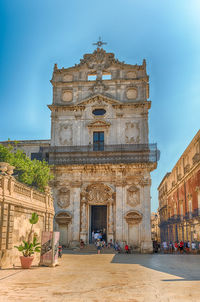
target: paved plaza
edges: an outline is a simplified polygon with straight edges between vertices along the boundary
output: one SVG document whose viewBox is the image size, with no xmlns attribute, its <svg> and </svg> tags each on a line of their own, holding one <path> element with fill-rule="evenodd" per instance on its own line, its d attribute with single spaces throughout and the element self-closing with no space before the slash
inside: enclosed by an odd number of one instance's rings
<svg viewBox="0 0 200 302">
<path fill-rule="evenodd" d="M 19 268 L 7 270 L 0 270 L 0 301 L 69 301 L 88 301 L 101 302 L 105 301 L 114 302 L 118 301 L 143 302 L 159 301 L 163 302 L 188 301 L 195 302 L 200 301 L 200 255 L 129 255 L 121 254 L 117 255 L 111 254 L 64 254 L 60 261 L 60 265 L 54 268 L 42 267 L 34 267 L 29 270 L 23 270 Z"/>
</svg>

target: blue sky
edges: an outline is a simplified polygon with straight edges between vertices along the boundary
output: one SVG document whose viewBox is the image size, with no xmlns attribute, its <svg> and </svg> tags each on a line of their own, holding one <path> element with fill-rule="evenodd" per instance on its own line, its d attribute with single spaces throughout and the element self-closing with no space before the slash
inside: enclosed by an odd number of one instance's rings
<svg viewBox="0 0 200 302">
<path fill-rule="evenodd" d="M 114 53 L 118 59 L 131 64 L 141 64 L 144 57 L 147 61 L 147 70 L 150 77 L 150 98 L 152 102 L 149 118 L 150 142 L 157 142 L 162 154 L 157 169 L 152 174 L 152 210 L 156 210 L 158 206 L 157 188 L 165 173 L 171 170 L 176 162 L 200 127 L 200 0 L 170 0 L 166 1 L 154 0 L 103 0 L 99 1 L 91 0 L 76 0 L 72 1 L 60 0 L 29 0 L 0 0 L 0 140 L 13 139 L 45 139 L 50 137 L 50 112 L 46 105 L 52 103 L 52 88 L 50 82 L 54 63 L 58 63 L 58 67 L 69 67 L 79 62 L 84 53 L 92 52 L 95 48 L 91 45 L 101 36 L 108 44 L 105 49 Z"/>
</svg>

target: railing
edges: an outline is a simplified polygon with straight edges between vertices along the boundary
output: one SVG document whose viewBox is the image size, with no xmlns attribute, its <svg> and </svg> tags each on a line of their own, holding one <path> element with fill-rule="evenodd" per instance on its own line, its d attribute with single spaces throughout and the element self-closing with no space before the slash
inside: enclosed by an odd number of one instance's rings
<svg viewBox="0 0 200 302">
<path fill-rule="evenodd" d="M 102 151 L 100 150 L 99 152 L 103 152 L 103 151 L 107 152 L 128 151 L 157 151 L 157 144 L 116 144 L 112 145 L 104 145 L 104 150 Z M 94 146 L 90 144 L 91 145 L 67 146 L 58 146 L 42 147 L 40 148 L 41 152 L 57 153 L 74 152 L 97 152 L 99 151 L 94 151 Z"/>
<path fill-rule="evenodd" d="M 156 162 L 159 160 L 160 154 L 156 144 L 123 144 L 119 145 L 105 145 L 103 150 L 95 151 L 93 145 L 81 146 L 61 146 L 41 147 L 40 151 L 45 155 L 45 154 L 49 153 L 49 164 L 59 165 L 60 164 L 90 164 L 121 163 L 141 163 Z"/>
</svg>

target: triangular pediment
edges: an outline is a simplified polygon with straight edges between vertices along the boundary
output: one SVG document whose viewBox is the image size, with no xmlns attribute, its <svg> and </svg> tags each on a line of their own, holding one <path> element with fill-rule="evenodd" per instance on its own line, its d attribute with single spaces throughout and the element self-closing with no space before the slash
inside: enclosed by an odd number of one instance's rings
<svg viewBox="0 0 200 302">
<path fill-rule="evenodd" d="M 123 103 L 110 97 L 106 96 L 102 94 L 96 94 L 94 95 L 93 95 L 75 104 L 78 105 L 86 105 L 90 103 L 96 103 L 98 105 L 104 105 L 105 103 L 113 105 L 119 105 Z"/>
</svg>

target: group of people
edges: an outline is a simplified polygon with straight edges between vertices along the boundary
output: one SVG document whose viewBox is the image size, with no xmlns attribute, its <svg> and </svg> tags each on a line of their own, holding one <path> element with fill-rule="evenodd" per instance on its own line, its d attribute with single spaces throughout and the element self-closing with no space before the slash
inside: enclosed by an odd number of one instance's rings
<svg viewBox="0 0 200 302">
<path fill-rule="evenodd" d="M 185 253 L 190 254 L 188 253 L 196 254 L 199 250 L 200 252 L 200 243 L 193 241 L 192 242 L 188 241 L 184 241 L 180 240 L 182 241 L 174 241 L 176 242 L 171 241 L 167 242 L 168 241 L 163 241 L 161 244 L 155 241 L 153 241 L 153 246 L 154 252 L 173 253 L 177 254 L 178 253 L 182 254 Z"/>
<path fill-rule="evenodd" d="M 126 252 L 124 253 L 129 253 L 131 252 L 129 247 L 126 243 L 125 246 L 123 248 L 121 247 L 118 241 L 113 242 L 111 238 L 110 241 L 107 242 L 106 230 L 104 229 L 96 232 L 92 231 L 92 243 L 94 243 L 97 249 L 98 254 L 100 254 L 103 247 L 104 248 L 114 248 L 117 253 L 121 253 Z"/>
</svg>

